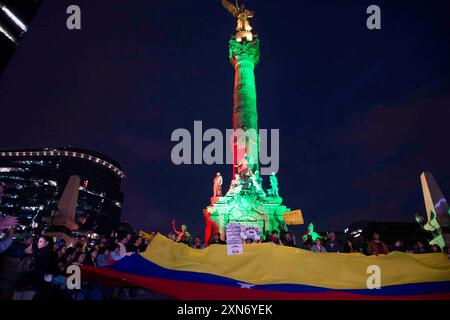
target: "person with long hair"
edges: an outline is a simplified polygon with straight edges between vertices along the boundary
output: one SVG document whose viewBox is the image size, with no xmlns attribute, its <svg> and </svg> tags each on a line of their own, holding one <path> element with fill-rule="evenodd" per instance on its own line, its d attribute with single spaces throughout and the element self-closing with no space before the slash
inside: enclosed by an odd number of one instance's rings
<svg viewBox="0 0 450 320">
<path fill-rule="evenodd" d="M 37 244 L 30 245 L 26 250 L 29 256 L 27 258 L 33 259 L 32 267 L 31 271 L 23 274 L 19 279 L 18 287 L 13 296 L 13 300 L 32 300 L 37 293 L 43 293 L 49 285 L 49 281 L 48 278 L 56 262 L 56 258 L 53 252 L 53 238 L 47 235 L 39 237 Z"/>
<path fill-rule="evenodd" d="M 344 245 L 344 252 L 347 253 L 358 253 L 358 251 L 355 244 L 352 239 L 348 238 Z"/>
</svg>

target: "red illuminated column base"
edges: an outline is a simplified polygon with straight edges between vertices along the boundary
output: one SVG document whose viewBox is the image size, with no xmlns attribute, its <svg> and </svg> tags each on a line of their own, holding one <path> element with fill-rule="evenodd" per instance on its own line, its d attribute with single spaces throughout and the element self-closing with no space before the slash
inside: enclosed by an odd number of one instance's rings
<svg viewBox="0 0 450 320">
<path fill-rule="evenodd" d="M 211 235 L 218 232 L 218 227 L 216 223 L 211 219 L 211 213 L 206 209 L 204 209 L 203 212 L 205 220 L 206 225 L 205 230 L 205 246 L 208 246 L 211 239 Z"/>
</svg>

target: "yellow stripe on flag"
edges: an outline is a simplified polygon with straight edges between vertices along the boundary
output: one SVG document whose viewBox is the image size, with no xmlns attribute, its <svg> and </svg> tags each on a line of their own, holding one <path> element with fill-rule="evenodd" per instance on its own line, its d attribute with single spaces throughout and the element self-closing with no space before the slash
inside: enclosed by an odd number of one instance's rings
<svg viewBox="0 0 450 320">
<path fill-rule="evenodd" d="M 367 272 L 369 266 L 375 265 L 380 267 L 381 273 L 381 286 L 426 282 L 450 281 L 450 263 L 446 255 L 441 253 L 419 254 L 410 254 L 399 252 L 394 252 L 384 256 L 367 256 L 360 254 L 328 253 L 315 253 L 301 249 L 268 243 L 256 244 L 244 244 L 243 255 L 227 255 L 226 245 L 211 245 L 201 250 L 191 248 L 183 244 L 172 241 L 159 234 L 153 240 L 145 252 L 140 254 L 145 258 L 162 267 L 174 270 L 214 274 L 253 284 L 300 284 L 335 289 L 367 289 L 367 279 L 371 274 Z"/>
</svg>

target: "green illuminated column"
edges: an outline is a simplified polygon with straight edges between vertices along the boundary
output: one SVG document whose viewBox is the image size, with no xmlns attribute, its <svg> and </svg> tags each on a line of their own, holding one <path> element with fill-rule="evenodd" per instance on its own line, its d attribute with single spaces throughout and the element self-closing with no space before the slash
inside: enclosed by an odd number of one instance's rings
<svg viewBox="0 0 450 320">
<path fill-rule="evenodd" d="M 234 130 L 241 129 L 248 134 L 242 139 L 236 139 L 232 142 L 233 158 L 233 174 L 234 176 L 236 164 L 240 164 L 247 154 L 254 162 L 255 166 L 254 170 L 259 170 L 259 145 L 258 122 L 254 68 L 258 64 L 260 55 L 258 38 L 254 38 L 251 42 L 243 39 L 239 42 L 235 39 L 231 39 L 229 43 L 229 52 L 231 62 L 235 69 L 234 94 L 233 127 Z"/>
</svg>

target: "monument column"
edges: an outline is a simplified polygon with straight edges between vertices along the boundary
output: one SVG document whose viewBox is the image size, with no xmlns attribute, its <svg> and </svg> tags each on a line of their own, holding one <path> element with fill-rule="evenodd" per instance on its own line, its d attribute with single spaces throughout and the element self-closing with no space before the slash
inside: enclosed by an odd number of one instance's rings
<svg viewBox="0 0 450 320">
<path fill-rule="evenodd" d="M 229 58 L 235 70 L 233 118 L 234 139 L 230 141 L 233 152 L 233 178 L 229 190 L 221 197 L 212 197 L 208 206 L 203 212 L 206 224 L 205 233 L 205 243 L 208 243 L 212 233 L 220 231 L 222 240 L 225 240 L 226 225 L 231 222 L 258 227 L 262 233 L 260 237 L 265 238 L 265 232 L 275 230 L 287 230 L 287 224 L 303 224 L 300 209 L 296 212 L 292 211 L 283 204 L 283 200 L 278 194 L 278 184 L 275 176 L 270 177 L 272 187 L 269 194 L 264 191 L 261 176 L 254 172 L 259 169 L 259 139 L 258 126 L 257 99 L 254 70 L 259 61 L 260 55 L 259 38 L 251 32 L 252 28 L 248 20 L 255 14 L 236 2 L 236 6 L 227 0 L 222 0 L 222 4 L 237 20 L 236 33 L 229 42 Z M 239 173 L 239 177 L 235 177 L 235 173 Z"/>
<path fill-rule="evenodd" d="M 254 170 L 259 170 L 259 146 L 258 123 L 256 92 L 254 69 L 258 63 L 260 55 L 259 44 L 259 39 L 255 37 L 250 41 L 243 38 L 238 41 L 235 37 L 229 41 L 229 54 L 231 63 L 235 69 L 234 92 L 233 128 L 238 135 L 238 138 L 234 138 L 231 142 L 231 146 L 233 151 L 233 177 L 236 172 L 236 165 L 240 164 L 246 157 L 254 162 Z M 247 134 L 239 138 L 239 128 Z"/>
</svg>

